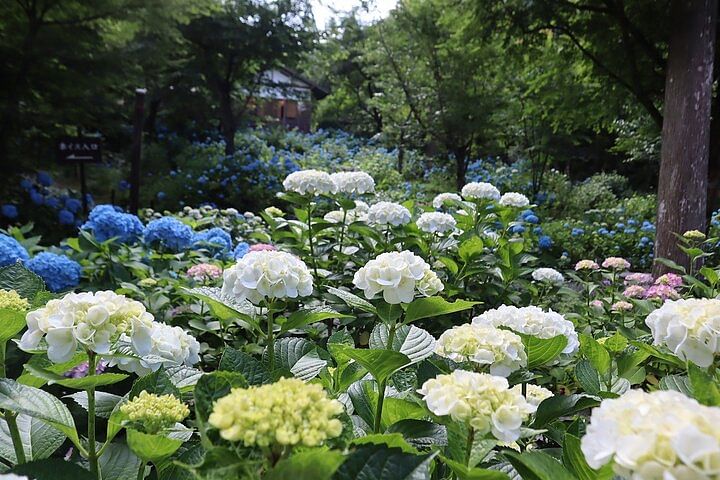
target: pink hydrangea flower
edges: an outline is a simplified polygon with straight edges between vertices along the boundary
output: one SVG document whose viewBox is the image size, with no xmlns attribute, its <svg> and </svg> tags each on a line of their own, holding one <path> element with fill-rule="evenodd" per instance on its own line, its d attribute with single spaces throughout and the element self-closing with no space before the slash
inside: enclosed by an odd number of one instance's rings
<svg viewBox="0 0 720 480">
<path fill-rule="evenodd" d="M 193 280 L 199 282 L 216 279 L 222 277 L 222 270 L 219 266 L 211 264 L 205 263 L 201 263 L 191 267 L 187 270 L 186 275 Z"/>
<path fill-rule="evenodd" d="M 621 271 L 622 270 L 627 270 L 632 265 L 627 260 L 621 257 L 608 257 L 603 261 L 602 266 L 603 268 Z"/>
<path fill-rule="evenodd" d="M 592 307 L 597 310 L 603 310 L 603 302 L 599 300 L 594 300 L 590 302 L 591 307 Z"/>
<path fill-rule="evenodd" d="M 259 244 L 251 245 L 249 251 L 274 251 L 278 249 L 275 246 L 270 244 L 261 243 Z"/>
<path fill-rule="evenodd" d="M 581 260 L 576 263 L 575 267 L 574 267 L 576 271 L 585 270 L 597 270 L 600 268 L 598 264 L 594 261 L 585 259 L 586 260 Z"/>
<path fill-rule="evenodd" d="M 650 299 L 660 299 L 664 300 L 669 299 L 677 299 L 681 297 L 676 290 L 672 286 L 664 284 L 659 284 L 651 286 L 646 290 L 645 294 L 645 298 Z"/>
<path fill-rule="evenodd" d="M 86 361 L 79 364 L 63 374 L 68 378 L 82 378 L 88 375 L 89 367 L 89 363 L 90 362 Z M 96 374 L 102 374 L 106 369 L 108 364 L 105 360 L 100 360 L 96 366 Z"/>
<path fill-rule="evenodd" d="M 628 273 L 624 278 L 625 284 L 627 285 L 631 284 L 644 285 L 649 285 L 653 283 L 653 279 L 652 274 L 648 273 L 643 273 L 637 272 L 635 273 Z"/>
<path fill-rule="evenodd" d="M 646 292 L 646 288 L 640 285 L 630 285 L 624 291 L 622 295 L 628 298 L 643 298 Z"/>
<path fill-rule="evenodd" d="M 632 304 L 626 301 L 617 301 L 619 302 L 615 302 L 611 307 L 612 312 L 619 312 L 632 310 L 633 306 Z"/>
<path fill-rule="evenodd" d="M 683 282 L 682 277 L 676 274 L 672 273 L 668 273 L 658 277 L 655 281 L 655 285 L 667 285 L 671 287 L 676 288 L 681 286 Z"/>
</svg>

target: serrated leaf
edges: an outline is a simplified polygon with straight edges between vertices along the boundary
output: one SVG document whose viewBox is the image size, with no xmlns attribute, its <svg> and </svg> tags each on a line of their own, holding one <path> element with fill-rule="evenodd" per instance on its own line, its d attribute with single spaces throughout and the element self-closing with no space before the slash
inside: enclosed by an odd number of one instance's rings
<svg viewBox="0 0 720 480">
<path fill-rule="evenodd" d="M 246 379 L 250 385 L 258 385 L 268 383 L 272 380 L 269 374 L 261 362 L 250 355 L 246 353 L 227 347 L 223 352 L 219 366 L 219 370 L 241 373 Z"/>
<path fill-rule="evenodd" d="M 140 466 L 141 460 L 129 449 L 127 445 L 120 443 L 110 443 L 99 459 L 99 464 L 102 475 L 102 480 L 128 480 L 136 477 Z"/>
<path fill-rule="evenodd" d="M 597 394 L 601 389 L 600 379 L 597 372 L 590 362 L 586 359 L 582 359 L 575 365 L 575 373 L 576 379 L 586 393 Z"/>
<path fill-rule="evenodd" d="M 104 373 L 76 378 L 69 378 L 46 369 L 40 368 L 27 363 L 24 367 L 31 375 L 44 379 L 50 384 L 58 384 L 70 388 L 80 390 L 85 390 L 89 388 L 114 384 L 122 381 L 130 376 L 126 374 L 114 373 Z"/>
<path fill-rule="evenodd" d="M 342 300 L 349 306 L 356 309 L 377 315 L 377 310 L 372 304 L 356 295 L 344 290 L 333 287 L 328 287 L 327 289 L 328 293 L 338 297 Z"/>
<path fill-rule="evenodd" d="M 452 303 L 448 302 L 443 297 L 431 297 L 419 298 L 408 304 L 404 321 L 407 324 L 422 319 L 440 316 L 467 310 L 480 303 L 480 302 L 461 300 L 459 299 Z"/>
<path fill-rule="evenodd" d="M 389 448 L 385 446 L 365 446 L 357 449 L 348 455 L 345 461 L 335 473 L 334 480 L 382 479 L 405 480 L 429 480 L 431 463 L 437 452 L 421 455 L 416 455 L 405 453 L 399 448 Z"/>
<path fill-rule="evenodd" d="M 379 383 L 383 383 L 391 375 L 400 369 L 411 363 L 409 358 L 405 355 L 401 353 L 389 350 L 373 349 L 355 349 L 345 346 L 338 346 L 341 352 L 353 359 L 365 368 L 375 379 Z"/>
<path fill-rule="evenodd" d="M 3 343 L 11 339 L 26 327 L 26 323 L 25 318 L 26 312 L 21 312 L 6 308 L 2 308 L 0 311 L 0 343 Z"/>
<path fill-rule="evenodd" d="M 345 459 L 344 455 L 338 451 L 325 448 L 316 448 L 318 449 L 305 450 L 292 454 L 290 457 L 280 461 L 277 465 L 264 476 L 264 480 L 281 480 L 296 479 L 329 480 Z"/>
<path fill-rule="evenodd" d="M 166 367 L 166 372 L 173 384 L 182 392 L 192 391 L 196 383 L 203 374 L 201 370 L 183 365 L 178 365 L 174 366 Z"/>
<path fill-rule="evenodd" d="M 322 307 L 310 310 L 299 310 L 291 314 L 285 322 L 281 326 L 281 333 L 294 329 L 300 328 L 307 325 L 329 319 L 352 318 L 352 315 L 341 314 L 329 307 Z"/>
<path fill-rule="evenodd" d="M 38 293 L 45 290 L 45 285 L 43 281 L 38 275 L 24 267 L 21 262 L 19 262 L 0 268 L 0 289 L 9 290 L 14 290 L 22 297 L 31 302 Z"/>
<path fill-rule="evenodd" d="M 560 355 L 567 345 L 567 338 L 563 335 L 559 335 L 553 338 L 545 339 L 523 334 L 518 334 L 522 338 L 525 348 L 528 360 L 527 368 L 532 369 L 537 368 L 552 361 Z"/>
<path fill-rule="evenodd" d="M 235 298 L 222 294 L 220 287 L 200 287 L 198 288 L 182 288 L 186 293 L 206 303 L 215 317 L 223 324 L 227 325 L 231 323 L 236 319 L 241 319 L 246 322 L 254 328 L 259 330 L 260 326 L 256 318 L 256 308 L 248 301 L 244 301 L 238 302 Z"/>
<path fill-rule="evenodd" d="M 294 368 L 306 380 L 313 379 L 327 363 L 325 360 L 321 360 L 318 347 L 311 341 L 305 338 L 289 337 L 285 337 L 277 340 L 274 345 L 275 359 L 275 369 L 290 371 L 292 373 Z M 264 363 L 268 365 L 268 352 L 266 348 L 263 357 Z M 296 367 L 295 366 L 302 360 L 301 364 Z"/>
<path fill-rule="evenodd" d="M 417 363 L 431 356 L 434 352 L 436 342 L 434 337 L 424 330 L 415 326 L 403 325 L 397 328 L 395 334 L 392 346 L 388 346 L 389 327 L 384 324 L 377 324 L 371 333 L 369 344 L 370 348 L 375 349 L 385 349 L 390 347 L 393 350 L 404 354 L 410 359 L 411 363 Z"/>
<path fill-rule="evenodd" d="M 443 457 L 442 460 L 455 474 L 459 480 L 508 480 L 509 476 L 505 473 L 498 470 L 492 470 L 477 468 L 471 468 L 459 462 Z"/>
<path fill-rule="evenodd" d="M 669 390 L 676 391 L 682 393 L 686 396 L 693 397 L 691 384 L 689 379 L 687 376 L 675 375 L 667 375 L 660 380 L 659 384 L 659 388 L 663 390 Z"/>
<path fill-rule="evenodd" d="M 696 400 L 702 404 L 710 406 L 720 406 L 720 390 L 714 378 L 704 370 L 689 361 L 688 366 L 688 375 L 692 389 L 693 395 Z"/>
<path fill-rule="evenodd" d="M 580 480 L 609 480 L 613 478 L 612 466 L 609 464 L 598 470 L 593 469 L 589 466 L 581 449 L 581 443 L 579 438 L 571 434 L 566 433 L 563 439 L 563 464 Z"/>
<path fill-rule="evenodd" d="M 33 355 L 26 364 L 57 374 L 62 374 L 70 370 L 83 362 L 87 361 L 87 354 L 77 352 L 72 359 L 67 362 L 59 364 L 55 364 L 48 359 L 46 355 L 42 354 Z M 39 388 L 47 383 L 47 379 L 35 376 L 30 373 L 26 368 L 18 379 L 19 383 L 33 387 Z"/>
<path fill-rule="evenodd" d="M 149 434 L 132 429 L 127 429 L 126 439 L 129 447 L 139 458 L 147 462 L 154 462 L 168 457 L 178 450 L 182 444 L 182 440 L 167 437 L 161 434 Z"/>
<path fill-rule="evenodd" d="M 600 404 L 600 399 L 595 397 L 579 394 L 567 395 L 569 396 L 557 395 L 549 398 L 540 403 L 536 412 L 534 421 L 531 427 L 538 429 L 544 428 L 547 425 L 560 417 L 572 415 L 583 410 L 596 407 Z"/>
<path fill-rule="evenodd" d="M 290 368 L 290 372 L 296 377 L 302 379 L 300 380 L 308 381 L 314 378 L 319 374 L 321 370 L 327 366 L 327 361 L 320 358 L 317 349 L 314 349 L 307 353 L 302 357 Z"/>
<path fill-rule="evenodd" d="M 198 380 L 195 390 L 195 405 L 198 421 L 206 421 L 211 412 L 214 401 L 229 394 L 232 388 L 246 388 L 249 386 L 246 380 L 241 374 L 231 372 L 218 371 L 205 374 Z"/>
<path fill-rule="evenodd" d="M 448 444 L 447 430 L 445 426 L 434 423 L 429 421 L 417 419 L 403 419 L 391 425 L 387 430 L 388 433 L 398 433 L 402 434 L 406 441 L 417 448 L 428 448 L 432 446 L 444 446 Z"/>
<path fill-rule="evenodd" d="M 123 397 L 105 392 L 97 391 L 95 394 L 95 415 L 101 418 L 109 418 L 116 406 Z M 66 396 L 70 398 L 87 411 L 88 405 L 87 391 L 81 391 Z"/>
<path fill-rule="evenodd" d="M 25 455 L 27 461 L 38 460 L 50 457 L 65 441 L 66 435 L 47 423 L 39 419 L 23 414 L 19 414 L 16 418 L 16 422 Z M 13 444 L 9 429 L 5 419 L 0 419 L 0 456 L 14 465 L 17 461 Z"/>
<path fill-rule="evenodd" d="M 50 458 L 17 465 L 8 473 L 12 473 L 36 480 L 95 480 L 88 470 L 74 463 L 58 458 Z"/>
<path fill-rule="evenodd" d="M 591 363 L 601 376 L 602 375 L 606 374 L 610 368 L 611 364 L 611 359 L 607 350 L 597 341 L 588 335 L 580 334 L 580 351 Z"/>
<path fill-rule="evenodd" d="M 508 451 L 505 455 L 511 463 L 524 479 L 529 480 L 577 480 L 562 464 L 552 457 L 544 453 L 537 451 L 532 451 L 524 452 L 520 454 Z"/>
</svg>

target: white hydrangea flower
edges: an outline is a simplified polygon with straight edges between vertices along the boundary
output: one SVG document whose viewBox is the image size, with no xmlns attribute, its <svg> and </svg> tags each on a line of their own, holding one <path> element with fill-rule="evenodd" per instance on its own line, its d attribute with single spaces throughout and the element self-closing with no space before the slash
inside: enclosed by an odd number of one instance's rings
<svg viewBox="0 0 720 480">
<path fill-rule="evenodd" d="M 535 281 L 542 282 L 546 282 L 554 284 L 560 284 L 564 283 L 564 278 L 562 274 L 556 270 L 552 268 L 538 268 L 532 272 L 532 277 Z"/>
<path fill-rule="evenodd" d="M 258 306 L 263 300 L 301 297 L 311 295 L 313 288 L 313 278 L 308 268 L 304 262 L 290 253 L 279 251 L 264 250 L 250 252 L 237 261 L 235 265 L 224 271 L 221 294 L 233 297 L 241 301 L 246 299 Z"/>
<path fill-rule="evenodd" d="M 505 442 L 513 442 L 519 438 L 521 425 L 537 409 L 520 394 L 510 389 L 506 378 L 491 375 L 455 369 L 451 374 L 438 376 L 425 382 L 418 392 L 423 396 L 429 410 L 437 416 L 450 416 L 454 421 L 466 423 L 473 428 L 479 437 L 490 433 L 499 440 Z"/>
<path fill-rule="evenodd" d="M 353 283 L 357 288 L 362 289 L 366 298 L 371 299 L 381 292 L 385 301 L 390 304 L 409 303 L 414 299 L 416 290 L 422 295 L 427 296 L 433 295 L 442 289 L 442 284 L 426 262 L 420 257 L 408 251 L 401 252 L 385 252 L 367 263 L 354 274 Z"/>
<path fill-rule="evenodd" d="M 720 352 L 720 299 L 696 299 L 668 300 L 659 308 L 650 313 L 645 320 L 646 325 L 651 329 L 655 345 L 665 345 L 677 356 L 683 360 L 689 360 L 703 368 L 707 368 L 713 363 L 715 355 Z"/>
<path fill-rule="evenodd" d="M 348 210 L 346 214 L 341 210 L 336 210 L 328 212 L 324 217 L 324 220 L 331 223 L 342 223 L 345 217 L 345 223 L 348 224 L 360 221 L 361 222 L 367 222 L 369 206 L 364 202 L 355 200 L 356 207 L 355 208 Z"/>
<path fill-rule="evenodd" d="M 491 309 L 472 319 L 472 324 L 509 328 L 515 332 L 533 336 L 543 339 L 553 338 L 559 335 L 567 336 L 567 344 L 562 353 L 571 354 L 578 350 L 579 344 L 578 336 L 573 323 L 565 319 L 562 315 L 551 310 L 546 312 L 535 306 L 521 307 L 521 308 L 509 305 L 503 305 L 495 309 Z"/>
<path fill-rule="evenodd" d="M 503 194 L 499 201 L 500 205 L 521 208 L 528 206 L 530 204 L 529 200 L 525 195 L 515 192 L 510 192 Z"/>
<path fill-rule="evenodd" d="M 403 206 L 396 203 L 383 201 L 374 204 L 369 208 L 368 217 L 369 223 L 379 225 L 390 225 L 397 226 L 409 223 L 411 219 L 411 214 L 409 210 Z"/>
<path fill-rule="evenodd" d="M 288 175 L 283 182 L 283 186 L 285 190 L 305 195 L 310 194 L 315 195 L 335 193 L 336 186 L 328 173 L 316 170 L 304 170 L 294 172 Z"/>
<path fill-rule="evenodd" d="M 435 353 L 458 363 L 468 361 L 483 365 L 490 365 L 489 372 L 493 375 L 507 377 L 510 373 L 527 365 L 527 358 L 524 346 L 520 337 L 511 331 L 489 327 L 470 324 L 464 324 L 445 331 L 437 340 Z"/>
<path fill-rule="evenodd" d="M 172 326 L 158 322 L 154 322 L 151 332 L 151 343 L 147 349 L 136 352 L 141 359 L 121 357 L 113 360 L 110 365 L 116 365 L 121 369 L 142 376 L 155 372 L 162 366 L 166 367 L 182 365 L 189 366 L 196 364 L 199 360 L 200 345 L 196 339 L 187 333 L 180 326 Z M 124 336 L 123 340 L 127 342 L 130 339 Z"/>
<path fill-rule="evenodd" d="M 525 397 L 528 402 L 532 405 L 536 407 L 546 399 L 552 397 L 553 393 L 549 390 L 543 387 L 536 385 L 527 383 L 526 386 L 526 393 Z M 523 385 L 519 384 L 512 387 L 512 390 L 522 395 L 522 386 Z"/>
<path fill-rule="evenodd" d="M 25 476 L 21 476 L 16 474 L 11 473 L 7 473 L 5 474 L 0 474 L 0 480 L 30 480 L 29 477 Z"/>
<path fill-rule="evenodd" d="M 454 202 L 461 202 L 462 200 L 459 194 L 446 192 L 447 193 L 441 193 L 435 196 L 432 202 L 433 208 L 438 210 L 443 209 L 446 205 L 446 201 L 447 203 Z"/>
<path fill-rule="evenodd" d="M 421 231 L 429 233 L 443 233 L 453 231 L 456 225 L 456 221 L 453 216 L 446 213 L 436 212 L 425 212 L 417 219 L 416 224 Z"/>
<path fill-rule="evenodd" d="M 349 194 L 362 194 L 375 192 L 375 181 L 370 175 L 365 172 L 359 171 L 353 172 L 340 172 L 331 174 L 330 177 L 336 187 L 334 192 Z"/>
<path fill-rule="evenodd" d="M 469 200 L 482 199 L 499 200 L 501 197 L 500 192 L 496 187 L 489 183 L 483 182 L 472 182 L 465 185 L 461 190 L 461 194 L 463 198 Z"/>
<path fill-rule="evenodd" d="M 50 300 L 44 307 L 28 313 L 26 317 L 28 329 L 22 336 L 19 345 L 24 350 L 35 350 L 44 338 L 48 346 L 47 355 L 52 362 L 61 363 L 71 359 L 79 345 L 89 351 L 101 354 L 110 354 L 122 334 L 127 334 L 134 348 L 138 351 L 146 349 L 150 342 L 150 333 L 154 319 L 153 315 L 147 312 L 143 304 L 110 291 L 70 293 L 59 299 Z"/>
<path fill-rule="evenodd" d="M 597 469 L 614 460 L 612 469 L 620 477 L 641 480 L 702 480 L 717 479 L 720 473 L 720 408 L 705 406 L 677 391 L 656 391 L 649 393 L 639 390 L 630 390 L 618 398 L 603 400 L 600 406 L 592 410 L 586 434 L 581 440 L 581 449 L 589 466 Z"/>
</svg>

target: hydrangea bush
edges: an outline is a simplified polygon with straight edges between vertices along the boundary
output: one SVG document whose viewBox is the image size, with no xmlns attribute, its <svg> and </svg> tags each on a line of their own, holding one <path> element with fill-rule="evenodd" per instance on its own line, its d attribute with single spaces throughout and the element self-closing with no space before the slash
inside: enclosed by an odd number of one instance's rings
<svg viewBox="0 0 720 480">
<path fill-rule="evenodd" d="M 1 431 L 6 432 L 0 454 L 9 473 L 44 479 L 42 471 L 64 460 L 88 478 L 216 479 L 220 478 L 407 479 L 684 479 L 718 479 L 720 399 L 717 369 L 720 329 L 720 270 L 711 268 L 717 237 L 690 231 L 677 239 L 694 266 L 687 269 L 665 262 L 673 271 L 654 278 L 642 264 L 615 251 L 605 255 L 558 259 L 543 239 L 542 210 L 525 193 L 478 178 L 459 193 L 447 192 L 425 201 L 388 202 L 370 174 L 344 168 L 339 159 L 332 171 L 320 171 L 320 162 L 276 180 L 285 187 L 273 206 L 253 214 L 205 206 L 173 212 L 144 211 L 139 218 L 104 205 L 96 208 L 77 234 L 51 249 L 40 248 L 20 231 L 0 237 L 0 359 L 4 374 L 0 382 Z"/>
</svg>

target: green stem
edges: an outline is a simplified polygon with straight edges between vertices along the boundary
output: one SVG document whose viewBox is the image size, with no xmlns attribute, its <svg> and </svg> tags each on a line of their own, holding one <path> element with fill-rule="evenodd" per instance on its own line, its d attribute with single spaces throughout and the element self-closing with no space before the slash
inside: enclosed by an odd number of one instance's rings
<svg viewBox="0 0 720 480">
<path fill-rule="evenodd" d="M 387 383 L 387 379 L 385 379 L 379 383 L 378 399 L 376 408 L 376 412 L 374 424 L 374 432 L 380 434 L 382 414 Z M 389 327 L 388 342 L 385 349 L 392 350 L 392 344 L 394 340 L 396 328 L 396 323 L 394 323 Z"/>
<path fill-rule="evenodd" d="M 275 362 L 274 355 L 274 325 L 273 314 L 271 309 L 268 305 L 267 312 L 268 318 L 267 343 L 270 373 L 274 371 Z"/>
<path fill-rule="evenodd" d="M 145 470 L 147 463 L 144 461 L 142 461 L 138 470 L 137 479 L 138 480 L 144 480 L 145 476 Z"/>
<path fill-rule="evenodd" d="M 472 452 L 472 448 L 474 443 L 475 431 L 473 427 L 469 426 L 468 428 L 468 432 L 466 446 L 466 465 L 470 468 L 470 461 Z"/>
<path fill-rule="evenodd" d="M 17 464 L 22 464 L 26 462 L 26 459 L 21 437 L 17 424 L 16 419 L 16 413 L 8 411 L 6 411 L 5 418 L 11 437 L 15 453 L 16 454 Z"/>
<path fill-rule="evenodd" d="M 95 422 L 96 418 L 95 413 L 95 388 L 94 386 L 87 389 L 88 401 L 88 459 L 90 471 L 94 478 L 100 480 L 98 462 L 98 457 L 96 451 L 96 441 Z M 88 352 L 88 376 L 92 376 L 96 374 L 96 362 L 97 360 L 95 352 Z"/>
<path fill-rule="evenodd" d="M 316 278 L 318 277 L 317 267 L 317 263 L 314 251 L 313 239 L 312 228 L 312 202 L 310 199 L 308 202 L 307 208 L 308 220 L 307 218 L 308 230 L 308 239 L 311 259 L 313 266 L 314 273 Z"/>
<path fill-rule="evenodd" d="M 347 211 L 343 206 L 343 218 L 341 226 L 339 239 L 338 250 L 338 266 L 341 266 L 342 261 L 343 247 L 344 238 L 346 226 Z"/>
</svg>

